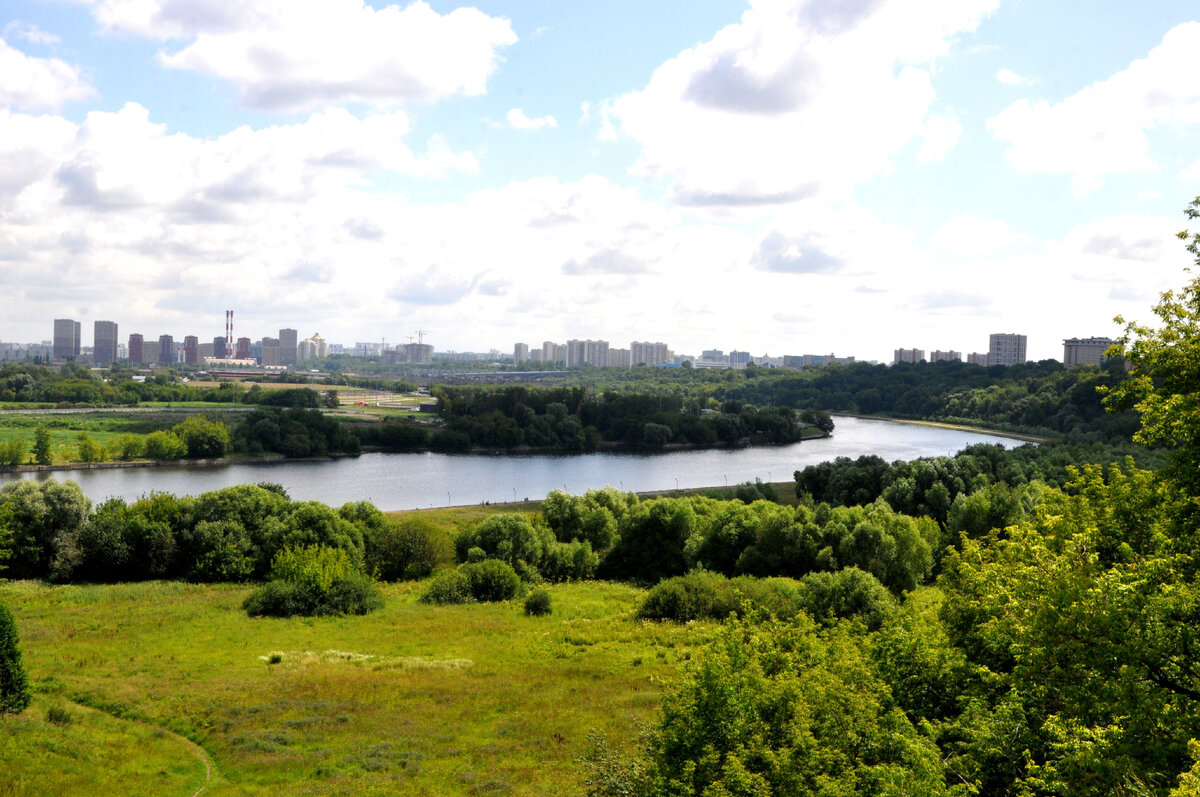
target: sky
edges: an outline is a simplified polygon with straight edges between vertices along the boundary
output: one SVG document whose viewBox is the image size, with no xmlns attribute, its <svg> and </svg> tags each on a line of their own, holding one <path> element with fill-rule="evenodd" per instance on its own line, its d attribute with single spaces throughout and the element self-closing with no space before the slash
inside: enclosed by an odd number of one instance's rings
<svg viewBox="0 0 1200 797">
<path fill-rule="evenodd" d="M 287 326 L 344 345 L 421 337 L 440 351 L 484 351 L 572 338 L 666 342 L 678 353 L 737 349 L 760 355 L 830 354 L 889 362 L 896 347 L 986 352 L 989 332 L 1025 333 L 1030 359 L 1061 358 L 1063 338 L 1119 335 L 1115 315 L 1148 323 L 1161 292 L 1184 285 L 1191 260 L 1174 234 L 1186 225 L 1182 210 L 1200 191 L 1200 7 L 1161 0 L 654 0 L 369 3 L 359 0 L 4 0 L 0 13 L 0 341 L 49 340 L 54 317 L 79 319 L 88 346 L 94 319 L 117 321 L 120 334 L 223 336 L 225 310 L 235 312 L 235 335 L 257 339 Z"/>
</svg>

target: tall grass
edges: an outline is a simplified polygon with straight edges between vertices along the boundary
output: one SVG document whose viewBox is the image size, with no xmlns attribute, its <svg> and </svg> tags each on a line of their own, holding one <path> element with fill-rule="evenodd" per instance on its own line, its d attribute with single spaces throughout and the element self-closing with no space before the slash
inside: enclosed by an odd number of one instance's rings
<svg viewBox="0 0 1200 797">
<path fill-rule="evenodd" d="M 712 624 L 673 625 L 633 621 L 632 616 L 646 592 L 628 586 L 596 582 L 552 585 L 553 616 L 527 618 L 520 602 L 433 607 L 415 602 L 423 583 L 387 586 L 385 609 L 372 615 L 336 618 L 251 619 L 240 610 L 249 588 L 158 582 L 132 585 L 52 587 L 32 582 L 0 583 L 0 598 L 12 608 L 20 630 L 27 669 L 38 696 L 26 714 L 0 721 L 0 738 L 22 737 L 24 741 L 0 741 L 0 771 L 10 771 L 37 746 L 39 782 L 47 793 L 75 791 L 82 772 L 97 767 L 113 783 L 152 760 L 189 788 L 152 788 L 138 793 L 190 793 L 186 757 L 168 744 L 129 756 L 105 756 L 106 737 L 90 712 L 62 727 L 44 721 L 47 700 L 59 699 L 101 708 L 110 714 L 162 727 L 199 743 L 214 759 L 224 779 L 205 794 L 318 792 L 400 794 L 494 794 L 533 795 L 582 793 L 582 776 L 573 761 L 587 749 L 586 733 L 596 728 L 612 739 L 634 739 L 636 724 L 653 719 L 660 687 L 711 633 Z M 118 723 L 111 732 L 137 733 Z"/>
</svg>

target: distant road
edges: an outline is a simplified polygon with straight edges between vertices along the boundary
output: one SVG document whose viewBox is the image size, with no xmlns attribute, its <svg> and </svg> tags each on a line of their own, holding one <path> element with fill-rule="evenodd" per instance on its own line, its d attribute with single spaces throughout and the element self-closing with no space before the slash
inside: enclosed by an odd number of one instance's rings
<svg viewBox="0 0 1200 797">
<path fill-rule="evenodd" d="M 65 409 L 59 408 L 35 409 L 10 409 L 0 410 L 0 415 L 11 415 L 15 414 L 30 415 L 56 415 L 90 413 L 134 413 L 139 412 L 176 413 L 194 412 L 209 408 L 191 407 L 91 407 Z M 211 409 L 246 411 L 259 405 L 248 405 L 213 403 Z"/>
</svg>

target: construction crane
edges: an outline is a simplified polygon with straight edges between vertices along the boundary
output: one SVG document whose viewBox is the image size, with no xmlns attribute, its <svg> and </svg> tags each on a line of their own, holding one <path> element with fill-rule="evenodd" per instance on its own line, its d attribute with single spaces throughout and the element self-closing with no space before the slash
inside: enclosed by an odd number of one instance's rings
<svg viewBox="0 0 1200 797">
<path fill-rule="evenodd" d="M 413 332 L 417 337 L 418 343 L 423 345 L 423 338 L 424 334 L 428 334 L 428 331 L 418 329 Z"/>
</svg>

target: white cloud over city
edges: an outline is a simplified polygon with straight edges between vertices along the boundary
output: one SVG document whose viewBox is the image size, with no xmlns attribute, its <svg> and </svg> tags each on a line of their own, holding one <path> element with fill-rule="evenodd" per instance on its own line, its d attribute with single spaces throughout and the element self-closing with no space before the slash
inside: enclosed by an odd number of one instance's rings
<svg viewBox="0 0 1200 797">
<path fill-rule="evenodd" d="M 436 349 L 480 350 L 575 337 L 666 340 L 680 351 L 739 347 L 760 354 L 830 353 L 884 359 L 899 345 L 974 351 L 995 331 L 1027 331 L 1036 356 L 1054 356 L 1061 337 L 1109 333 L 1117 311 L 1137 318 L 1160 291 L 1179 283 L 1187 258 L 1172 236 L 1184 223 L 1177 210 L 1200 190 L 1199 21 L 1146 30 L 1141 49 L 1123 60 L 1057 73 L 1022 49 L 1015 33 L 1030 10 L 997 0 L 867 0 L 846 4 L 793 0 L 756 0 L 735 13 L 704 7 L 713 24 L 640 65 L 607 41 L 582 55 L 556 42 L 573 31 L 518 3 L 502 9 L 335 1 L 100 0 L 54 6 L 70 26 L 44 16 L 0 21 L 0 287 L 15 300 L 0 340 L 41 340 L 54 317 L 113 318 L 127 332 L 200 334 L 230 307 L 251 335 L 291 326 L 344 344 L 429 330 Z"/>
</svg>

